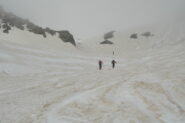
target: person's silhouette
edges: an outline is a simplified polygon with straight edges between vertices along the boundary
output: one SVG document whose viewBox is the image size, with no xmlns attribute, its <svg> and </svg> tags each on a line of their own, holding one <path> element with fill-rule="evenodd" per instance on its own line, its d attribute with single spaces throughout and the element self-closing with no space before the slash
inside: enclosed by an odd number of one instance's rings
<svg viewBox="0 0 185 123">
<path fill-rule="evenodd" d="M 99 70 L 101 70 L 102 69 L 102 65 L 103 63 L 100 59 L 98 63 L 99 65 Z"/>
<path fill-rule="evenodd" d="M 112 60 L 111 64 L 112 62 L 112 67 L 114 70 L 116 62 L 115 60 L 114 60 Z"/>
</svg>

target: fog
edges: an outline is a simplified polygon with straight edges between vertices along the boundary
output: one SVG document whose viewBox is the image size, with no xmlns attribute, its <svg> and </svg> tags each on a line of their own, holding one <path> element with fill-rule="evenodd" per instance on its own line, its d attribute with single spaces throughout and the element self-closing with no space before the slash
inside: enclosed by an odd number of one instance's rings
<svg viewBox="0 0 185 123">
<path fill-rule="evenodd" d="M 137 26 L 147 24 L 151 24 L 162 20 L 165 21 L 177 18 L 185 15 L 185 0 L 0 0 L 0 4 L 4 7 L 5 10 L 12 12 L 19 16 L 29 20 L 41 26 L 45 27 L 49 27 L 53 29 L 60 30 L 68 30 L 74 35 L 76 39 L 83 39 L 88 38 L 108 32 L 112 30 L 123 30 Z"/>
</svg>

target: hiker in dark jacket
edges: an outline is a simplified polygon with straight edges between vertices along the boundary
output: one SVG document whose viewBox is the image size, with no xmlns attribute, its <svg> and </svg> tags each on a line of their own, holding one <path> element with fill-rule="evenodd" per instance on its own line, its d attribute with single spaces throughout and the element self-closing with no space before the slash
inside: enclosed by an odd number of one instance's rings
<svg viewBox="0 0 185 123">
<path fill-rule="evenodd" d="M 102 65 L 103 63 L 100 59 L 98 63 L 99 65 L 99 70 L 101 70 L 102 69 Z"/>
<path fill-rule="evenodd" d="M 115 60 L 112 60 L 111 64 L 112 62 L 112 68 L 114 69 L 116 62 Z"/>
</svg>

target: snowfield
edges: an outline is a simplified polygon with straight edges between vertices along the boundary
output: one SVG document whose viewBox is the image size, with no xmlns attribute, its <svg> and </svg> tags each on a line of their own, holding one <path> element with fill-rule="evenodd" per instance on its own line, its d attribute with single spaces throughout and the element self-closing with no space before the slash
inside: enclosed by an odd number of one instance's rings
<svg viewBox="0 0 185 123">
<path fill-rule="evenodd" d="M 86 41 L 79 44 L 76 49 L 71 45 L 63 43 L 60 50 L 59 42 L 55 43 L 55 40 L 51 38 L 46 41 L 52 40 L 52 45 L 42 44 L 44 40 L 40 38 L 32 42 L 33 37 L 18 39 L 13 40 L 17 33 L 21 34 L 22 32 L 15 31 L 12 35 L 0 34 L 0 119 L 0 123 L 184 123 L 185 119 L 185 37 L 181 27 L 180 33 L 169 40 L 168 35 L 172 36 L 172 33 L 160 29 L 162 37 L 158 35 L 156 30 L 152 32 L 157 36 L 150 40 L 142 37 L 133 43 L 131 39 L 125 38 L 121 33 L 116 33 L 114 38 L 115 46 L 100 46 L 96 43 L 103 40 Z M 103 60 L 103 70 L 99 71 L 97 63 L 99 59 Z M 113 70 L 110 63 L 113 58 L 118 62 L 115 69 Z M 115 57 L 110 53 L 115 50 Z M 161 46 L 161 40 L 164 40 Z M 149 40 L 149 43 L 145 43 Z M 158 41 L 159 43 L 153 42 Z"/>
</svg>

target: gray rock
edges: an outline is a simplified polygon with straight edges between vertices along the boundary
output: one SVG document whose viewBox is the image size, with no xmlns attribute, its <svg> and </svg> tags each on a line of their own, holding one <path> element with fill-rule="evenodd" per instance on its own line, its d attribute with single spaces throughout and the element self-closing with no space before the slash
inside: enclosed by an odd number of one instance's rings
<svg viewBox="0 0 185 123">
<path fill-rule="evenodd" d="M 104 39 L 106 40 L 114 37 L 114 32 L 116 31 L 111 31 L 109 32 L 104 35 Z"/>
<path fill-rule="evenodd" d="M 138 38 L 137 33 L 134 33 L 130 35 L 130 38 L 133 39 L 137 39 Z"/>
<path fill-rule="evenodd" d="M 0 19 L 3 20 L 3 27 L 2 25 L 3 29 L 4 34 L 5 33 L 9 33 L 9 29 L 10 31 L 12 26 L 13 28 L 14 26 L 21 30 L 24 30 L 24 25 L 26 25 L 29 31 L 36 34 L 41 35 L 44 37 L 46 37 L 46 32 L 52 35 L 52 36 L 56 34 L 57 33 L 59 33 L 59 37 L 62 41 L 67 42 L 69 42 L 75 46 L 76 46 L 76 44 L 72 34 L 68 31 L 56 31 L 49 28 L 45 28 L 45 29 L 41 27 L 36 25 L 33 23 L 29 22 L 29 20 L 25 19 L 23 19 L 17 16 L 12 13 L 9 13 L 5 11 L 4 10 L 0 5 Z"/>
<path fill-rule="evenodd" d="M 11 30 L 11 27 L 6 23 L 4 23 L 2 27 L 3 29 L 4 34 L 5 33 L 9 33 L 9 30 Z"/>
<path fill-rule="evenodd" d="M 114 44 L 114 43 L 108 40 L 104 40 L 106 41 L 103 41 L 99 44 L 110 44 L 110 45 Z"/>
<path fill-rule="evenodd" d="M 150 37 L 155 36 L 150 32 L 144 32 L 146 33 L 142 33 L 141 35 L 147 38 Z"/>
<path fill-rule="evenodd" d="M 69 42 L 73 44 L 75 47 L 76 45 L 76 44 L 72 34 L 69 33 L 69 31 L 57 31 L 59 34 L 59 38 L 63 40 L 65 42 Z"/>
<path fill-rule="evenodd" d="M 51 29 L 47 27 L 45 30 L 45 32 L 46 32 L 52 35 L 52 36 L 56 34 L 56 31 Z"/>
</svg>

